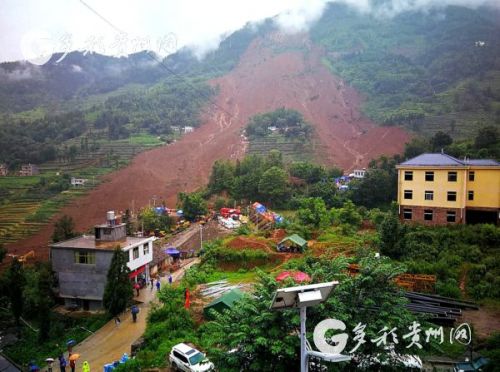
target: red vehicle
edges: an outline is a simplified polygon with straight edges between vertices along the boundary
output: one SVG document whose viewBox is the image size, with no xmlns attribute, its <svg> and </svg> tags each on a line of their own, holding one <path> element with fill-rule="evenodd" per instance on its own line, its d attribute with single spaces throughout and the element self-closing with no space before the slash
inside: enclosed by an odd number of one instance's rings
<svg viewBox="0 0 500 372">
<path fill-rule="evenodd" d="M 220 209 L 220 214 L 223 218 L 227 218 L 231 217 L 232 218 L 236 217 L 236 219 L 239 219 L 240 214 L 241 216 L 241 212 L 239 209 L 227 208 L 225 207 Z"/>
</svg>

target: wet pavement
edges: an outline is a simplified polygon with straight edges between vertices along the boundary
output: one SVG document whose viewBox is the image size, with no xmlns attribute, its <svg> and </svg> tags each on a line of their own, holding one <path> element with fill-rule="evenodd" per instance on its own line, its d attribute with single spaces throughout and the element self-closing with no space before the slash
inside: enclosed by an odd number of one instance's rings
<svg viewBox="0 0 500 372">
<path fill-rule="evenodd" d="M 124 353 L 130 354 L 132 344 L 143 335 L 146 327 L 146 319 L 151 303 L 158 300 L 156 296 L 157 292 L 155 287 L 153 291 L 150 286 L 142 289 L 139 296 L 133 299 L 141 302 L 137 305 L 140 309 L 136 323 L 133 322 L 130 310 L 120 315 L 120 324 L 116 325 L 114 320 L 109 321 L 106 325 L 90 336 L 81 343 L 73 347 L 73 353 L 78 353 L 81 357 L 77 360 L 76 367 L 76 371 L 80 371 L 84 360 L 89 362 L 91 371 L 102 371 L 104 365 L 120 359 Z M 185 260 L 185 265 L 172 274 L 174 282 L 179 281 L 182 277 L 186 269 L 197 263 L 198 259 Z M 168 277 L 160 277 L 162 287 L 168 284 Z"/>
</svg>

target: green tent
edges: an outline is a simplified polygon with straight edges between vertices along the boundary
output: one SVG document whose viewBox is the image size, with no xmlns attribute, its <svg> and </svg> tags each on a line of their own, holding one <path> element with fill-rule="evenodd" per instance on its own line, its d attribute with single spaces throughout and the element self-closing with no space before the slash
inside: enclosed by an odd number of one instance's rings
<svg viewBox="0 0 500 372">
<path fill-rule="evenodd" d="M 210 319 L 209 310 L 212 309 L 220 313 L 224 310 L 232 307 L 236 301 L 240 300 L 243 296 L 243 292 L 235 288 L 225 294 L 204 307 L 204 314 L 205 318 Z"/>
<path fill-rule="evenodd" d="M 307 246 L 307 241 L 303 239 L 303 238 L 296 234 L 293 234 L 293 235 L 286 237 L 281 241 L 278 244 L 278 250 L 283 250 L 285 247 L 287 250 L 291 248 L 296 248 L 302 252 L 304 251 Z"/>
</svg>

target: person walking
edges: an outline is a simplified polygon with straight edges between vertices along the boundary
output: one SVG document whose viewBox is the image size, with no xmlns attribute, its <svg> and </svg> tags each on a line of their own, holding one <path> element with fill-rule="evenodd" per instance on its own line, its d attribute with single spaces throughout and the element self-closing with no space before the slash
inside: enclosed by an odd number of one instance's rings
<svg viewBox="0 0 500 372">
<path fill-rule="evenodd" d="M 90 372 L 90 366 L 88 362 L 89 361 L 84 361 L 82 367 L 82 372 Z"/>
<path fill-rule="evenodd" d="M 170 273 L 168 279 L 170 285 L 172 285 L 173 279 L 172 275 Z"/>
<path fill-rule="evenodd" d="M 154 287 L 154 280 L 152 277 L 150 280 L 151 287 L 151 291 L 153 291 Z"/>
<path fill-rule="evenodd" d="M 67 363 L 65 359 L 63 354 L 60 354 L 58 358 L 59 362 L 60 370 L 60 372 L 66 372 L 66 369 Z"/>
<path fill-rule="evenodd" d="M 139 308 L 135 305 L 134 304 L 131 308 L 132 318 L 133 316 L 133 322 L 136 322 L 137 320 L 137 315 L 139 312 Z"/>
<path fill-rule="evenodd" d="M 156 288 L 158 292 L 160 289 L 161 283 L 160 285 L 160 280 L 158 279 L 156 283 Z"/>
<path fill-rule="evenodd" d="M 72 359 L 70 353 L 69 357 L 70 363 L 69 363 L 71 370 L 71 372 L 75 372 L 76 366 L 76 359 Z"/>
<path fill-rule="evenodd" d="M 140 293 L 140 287 L 139 283 L 135 283 L 134 286 L 135 291 L 136 289 L 136 296 L 138 297 Z"/>
<path fill-rule="evenodd" d="M 116 315 L 114 319 L 115 321 L 115 326 L 118 327 L 120 325 L 121 321 L 119 317 L 117 316 Z"/>
</svg>

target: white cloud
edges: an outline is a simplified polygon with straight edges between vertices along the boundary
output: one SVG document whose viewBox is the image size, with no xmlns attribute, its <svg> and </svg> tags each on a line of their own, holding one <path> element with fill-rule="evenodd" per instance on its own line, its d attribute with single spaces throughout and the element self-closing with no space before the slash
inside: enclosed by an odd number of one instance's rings
<svg viewBox="0 0 500 372">
<path fill-rule="evenodd" d="M 25 59 L 21 48 L 22 40 L 35 31 L 51 35 L 54 51 L 61 51 L 65 48 L 83 50 L 91 43 L 96 51 L 106 54 L 125 54 L 145 48 L 143 43 L 138 43 L 139 38 L 147 41 L 148 49 L 156 50 L 159 42 L 165 35 L 175 35 L 175 47 L 192 46 L 199 56 L 218 46 L 223 36 L 242 27 L 249 22 L 256 22 L 269 17 L 275 17 L 278 26 L 285 32 L 298 32 L 306 30 L 320 17 L 327 1 L 323 0 L 216 0 L 209 1 L 191 0 L 109 0 L 103 1 L 93 0 L 2 0 L 0 11 L 0 61 Z M 390 0 L 384 6 L 373 7 L 374 0 L 334 0 L 351 5 L 364 12 L 372 11 L 380 15 L 390 16 L 406 10 L 420 10 L 448 5 L 462 5 L 472 7 L 484 5 L 499 6 L 500 0 Z M 107 21 L 126 33 L 129 40 L 136 40 L 125 45 L 116 42 L 117 32 Z M 84 1 L 100 15 L 95 14 L 84 5 Z"/>
</svg>

